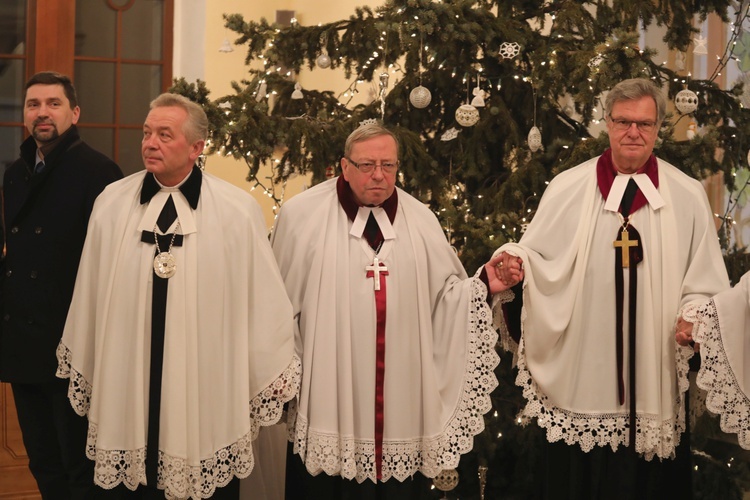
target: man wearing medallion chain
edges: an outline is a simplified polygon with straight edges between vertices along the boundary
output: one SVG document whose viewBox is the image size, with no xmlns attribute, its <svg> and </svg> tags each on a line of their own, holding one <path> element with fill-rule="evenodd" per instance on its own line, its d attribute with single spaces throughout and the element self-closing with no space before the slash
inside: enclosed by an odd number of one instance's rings
<svg viewBox="0 0 750 500">
<path fill-rule="evenodd" d="M 114 162 L 84 142 L 76 126 L 80 115 L 76 90 L 68 76 L 46 71 L 35 74 L 26 84 L 24 96 L 24 123 L 30 135 L 21 145 L 21 157 L 9 167 L 4 175 L 3 208 L 7 247 L 0 274 L 2 282 L 2 324 L 0 328 L 0 380 L 11 384 L 24 444 L 29 457 L 29 466 L 43 499 L 87 499 L 93 496 L 93 467 L 85 455 L 87 420 L 74 413 L 67 401 L 67 384 L 55 377 L 57 365 L 55 350 L 60 340 L 71 299 L 89 217 L 95 200 L 107 184 L 122 178 L 122 172 Z"/>
<path fill-rule="evenodd" d="M 395 186 L 398 164 L 398 142 L 392 132 L 377 124 L 364 124 L 349 135 L 341 162 L 342 176 L 320 184 L 284 203 L 271 242 L 293 306 L 297 330 L 296 349 L 303 362 L 303 378 L 299 396 L 290 409 L 290 429 L 293 439 L 287 463 L 286 497 L 290 499 L 383 498 L 426 499 L 430 493 L 427 478 L 457 466 L 460 456 L 471 449 L 474 435 L 483 430 L 483 414 L 490 409 L 489 393 L 497 384 L 493 371 L 498 361 L 494 348 L 497 336 L 492 328 L 487 296 L 509 288 L 499 280 L 494 261 L 469 279 L 433 213 L 420 202 Z"/>
<path fill-rule="evenodd" d="M 535 216 L 519 243 L 501 246 L 501 277 L 524 275 L 522 327 L 518 347 L 519 383 L 528 402 L 521 415 L 526 419 L 535 418 L 548 435 L 541 496 L 547 498 L 688 498 L 692 495 L 685 412 L 689 350 L 676 349 L 673 339 L 676 324 L 685 329 L 697 305 L 729 285 L 710 208 L 702 184 L 653 155 L 653 148 L 666 111 L 666 101 L 659 88 L 646 78 L 621 81 L 607 94 L 605 108 L 610 147 L 604 154 L 558 175 L 547 188 Z M 494 315 L 502 324 L 503 314 Z"/>
<path fill-rule="evenodd" d="M 58 351 L 58 376 L 70 378 L 70 401 L 76 411 L 89 417 L 88 456 L 95 461 L 97 485 L 109 490 L 112 498 L 239 498 L 239 478 L 249 476 L 255 462 L 251 445 L 260 428 L 279 421 L 284 403 L 297 394 L 301 361 L 295 356 L 291 310 L 267 237 L 265 225 L 259 206 L 246 192 L 202 171 L 195 164 L 206 143 L 208 121 L 201 107 L 180 95 L 162 94 L 153 101 L 143 128 L 142 153 L 146 171 L 129 176 L 103 192 L 93 210 L 70 312 Z"/>
</svg>

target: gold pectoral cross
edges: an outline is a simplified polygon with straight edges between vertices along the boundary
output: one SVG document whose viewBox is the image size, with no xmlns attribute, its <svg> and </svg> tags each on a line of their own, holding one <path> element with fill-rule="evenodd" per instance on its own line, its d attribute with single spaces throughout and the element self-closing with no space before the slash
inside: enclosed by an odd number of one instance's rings
<svg viewBox="0 0 750 500">
<path fill-rule="evenodd" d="M 613 245 L 615 248 L 620 247 L 622 254 L 622 268 L 628 268 L 630 264 L 629 253 L 630 247 L 637 247 L 639 243 L 638 239 L 634 240 L 629 240 L 629 233 L 626 228 L 623 228 L 621 235 L 621 239 L 613 241 Z"/>
</svg>

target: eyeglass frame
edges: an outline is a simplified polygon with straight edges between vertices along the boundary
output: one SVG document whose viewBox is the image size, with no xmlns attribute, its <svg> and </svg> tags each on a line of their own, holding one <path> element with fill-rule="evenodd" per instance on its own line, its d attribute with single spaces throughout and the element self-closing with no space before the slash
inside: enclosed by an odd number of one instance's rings
<svg viewBox="0 0 750 500">
<path fill-rule="evenodd" d="M 377 167 L 380 167 L 382 172 L 390 174 L 395 173 L 400 165 L 400 161 L 398 160 L 394 163 L 387 162 L 385 163 L 381 162 L 380 164 L 376 163 L 366 162 L 356 162 L 347 157 L 344 157 L 345 159 L 362 173 L 367 174 L 373 173 Z"/>
<path fill-rule="evenodd" d="M 612 124 L 614 129 L 620 131 L 629 131 L 633 124 L 635 124 L 638 131 L 644 133 L 651 133 L 655 129 L 657 125 L 657 121 L 644 121 L 630 120 L 619 118 L 614 118 L 610 115 L 608 117 Z M 645 127 L 648 129 L 646 131 L 641 127 Z"/>
</svg>

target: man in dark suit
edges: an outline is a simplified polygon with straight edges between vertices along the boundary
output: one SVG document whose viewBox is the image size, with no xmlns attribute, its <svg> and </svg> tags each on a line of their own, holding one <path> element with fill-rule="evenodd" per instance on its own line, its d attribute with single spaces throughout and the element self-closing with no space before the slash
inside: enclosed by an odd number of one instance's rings
<svg viewBox="0 0 750 500">
<path fill-rule="evenodd" d="M 74 87 L 68 77 L 54 72 L 43 72 L 35 75 L 26 83 L 24 101 L 24 123 L 31 135 L 22 144 L 20 157 L 6 171 L 4 177 L 4 220 L 6 252 L 2 267 L 2 323 L 0 327 L 0 380 L 11 383 L 30 468 L 44 499 L 90 499 L 94 490 L 92 462 L 85 457 L 87 421 L 72 410 L 67 397 L 68 383 L 55 377 L 57 366 L 56 349 L 61 337 L 72 294 L 89 218 L 95 199 L 106 185 L 123 177 L 120 168 L 112 161 L 83 142 L 76 127 L 80 112 Z"/>
</svg>

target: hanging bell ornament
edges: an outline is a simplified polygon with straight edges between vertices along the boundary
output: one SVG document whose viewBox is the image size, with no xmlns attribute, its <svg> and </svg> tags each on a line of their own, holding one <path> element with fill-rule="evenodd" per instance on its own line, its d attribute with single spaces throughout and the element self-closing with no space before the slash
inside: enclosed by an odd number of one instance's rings
<svg viewBox="0 0 750 500">
<path fill-rule="evenodd" d="M 324 48 L 322 54 L 317 57 L 316 62 L 317 66 L 323 69 L 328 69 L 331 65 L 331 59 L 326 50 Z"/>
<path fill-rule="evenodd" d="M 529 132 L 527 140 L 529 147 L 532 152 L 538 151 L 542 146 L 542 138 L 541 133 L 539 127 L 533 126 Z"/>
<path fill-rule="evenodd" d="M 479 118 L 479 113 L 476 107 L 475 107 L 470 104 L 463 104 L 456 110 L 455 115 L 456 120 L 461 126 L 466 127 L 470 127 L 474 125 L 478 122 Z"/>
<path fill-rule="evenodd" d="M 298 82 L 294 84 L 294 90 L 291 95 L 291 98 L 296 100 L 303 99 L 304 97 L 302 90 L 301 84 Z"/>
<path fill-rule="evenodd" d="M 689 114 L 693 112 L 697 109 L 698 105 L 698 97 L 696 93 L 689 89 L 684 89 L 677 94 L 675 98 L 675 105 L 678 110 L 683 114 Z"/>
<path fill-rule="evenodd" d="M 431 94 L 430 90 L 423 86 L 419 85 L 411 90 L 409 97 L 410 102 L 415 108 L 422 109 L 426 107 L 430 104 L 431 100 Z"/>
</svg>

